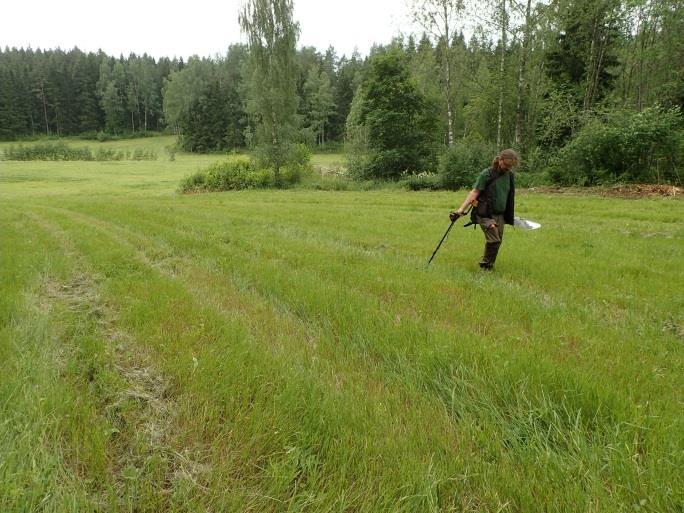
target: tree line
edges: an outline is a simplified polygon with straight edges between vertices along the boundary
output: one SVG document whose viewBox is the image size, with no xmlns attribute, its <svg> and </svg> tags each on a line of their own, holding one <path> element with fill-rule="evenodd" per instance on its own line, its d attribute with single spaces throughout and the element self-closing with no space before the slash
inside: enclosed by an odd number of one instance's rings
<svg viewBox="0 0 684 513">
<path fill-rule="evenodd" d="M 213 58 L 192 57 L 188 61 L 133 55 L 115 58 L 100 52 L 16 49 L 0 50 L 0 139 L 12 139 L 45 135 L 119 134 L 163 130 L 177 132 L 182 147 L 193 152 L 253 148 L 268 139 L 298 142 L 313 148 L 345 143 L 353 165 L 360 175 L 389 178 L 447 167 L 475 148 L 484 153 L 509 145 L 521 150 L 529 167 L 548 170 L 559 181 L 588 183 L 617 178 L 624 169 L 614 162 L 627 155 L 640 163 L 629 178 L 679 180 L 677 166 L 681 163 L 684 96 L 684 11 L 675 0 L 558 0 L 547 2 L 528 0 L 412 0 L 412 14 L 422 33 L 402 36 L 371 49 L 368 56 L 339 56 L 332 46 L 323 52 L 311 47 L 296 48 L 299 27 L 293 19 L 291 0 L 249 0 L 239 17 L 249 43 L 230 46 L 224 56 Z M 285 121 L 268 124 L 263 102 L 289 113 Z M 266 52 L 276 52 L 284 66 L 267 68 Z M 572 169 L 588 159 L 590 168 L 580 173 Z M 263 32 L 276 21 L 280 23 L 278 33 Z M 450 171 L 455 186 L 459 171 Z M 282 151 L 276 143 L 269 151 Z"/>
<path fill-rule="evenodd" d="M 146 55 L 115 58 L 102 53 L 85 53 L 76 48 L 67 50 L 0 49 L 0 139 L 9 140 L 43 135 L 60 137 L 102 132 L 114 135 L 164 129 L 162 102 L 163 84 L 170 74 L 184 67 L 182 60 L 161 59 L 156 60 Z"/>
</svg>

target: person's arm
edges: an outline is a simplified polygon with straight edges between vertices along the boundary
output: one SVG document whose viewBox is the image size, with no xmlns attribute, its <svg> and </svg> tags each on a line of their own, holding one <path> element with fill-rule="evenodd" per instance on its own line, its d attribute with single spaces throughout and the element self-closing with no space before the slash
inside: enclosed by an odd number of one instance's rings
<svg viewBox="0 0 684 513">
<path fill-rule="evenodd" d="M 477 189 L 472 189 L 461 206 L 455 212 L 460 215 L 464 215 L 463 214 L 468 206 L 479 197 L 480 191 Z"/>
</svg>

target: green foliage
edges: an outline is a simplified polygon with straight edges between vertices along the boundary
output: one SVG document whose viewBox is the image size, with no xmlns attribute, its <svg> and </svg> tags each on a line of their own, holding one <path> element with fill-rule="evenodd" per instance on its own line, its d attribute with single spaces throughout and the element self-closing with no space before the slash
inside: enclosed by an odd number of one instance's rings
<svg viewBox="0 0 684 513">
<path fill-rule="evenodd" d="M 322 52 L 313 47 L 295 48 L 299 27 L 292 17 L 292 0 L 249 0 L 239 14 L 248 45 L 232 45 L 225 57 L 191 57 L 188 62 L 144 56 L 115 57 L 72 50 L 0 49 L 0 140 L 22 141 L 78 135 L 102 141 L 163 130 L 180 137 L 178 147 L 193 152 L 222 152 L 242 147 L 257 148 L 279 175 L 293 141 L 322 149 L 330 142 L 347 145 L 350 172 L 361 179 L 408 180 L 410 187 L 431 187 L 431 180 L 411 176 L 436 171 L 439 146 L 462 139 L 500 140 L 500 146 L 517 147 L 536 170 L 554 168 L 556 179 L 589 183 L 620 179 L 679 180 L 665 156 L 656 158 L 656 165 L 639 155 L 642 171 L 613 169 L 602 161 L 611 160 L 610 151 L 591 158 L 602 167 L 587 171 L 561 169 L 576 145 L 559 151 L 585 129 L 600 132 L 591 120 L 599 113 L 623 121 L 621 111 L 639 112 L 655 105 L 684 107 L 684 30 L 684 11 L 676 0 L 579 0 L 513 5 L 479 2 L 476 17 L 489 22 L 474 29 L 467 43 L 462 31 L 474 12 L 453 1 L 415 1 L 414 17 L 428 30 L 421 36 L 396 37 L 389 43 L 375 46 L 368 58 L 337 56 L 333 46 Z M 500 19 L 513 35 L 502 53 Z M 441 20 L 441 14 L 453 8 L 460 13 L 456 18 Z M 529 174 L 536 184 L 546 173 Z M 400 62 L 393 71 L 388 63 L 393 59 Z M 501 19 L 504 6 L 511 16 Z"/>
<path fill-rule="evenodd" d="M 493 157 L 497 151 L 493 144 L 477 139 L 472 140 L 461 140 L 456 142 L 441 155 L 439 163 L 439 171 L 440 181 L 443 188 L 455 190 L 466 187 L 471 187 L 479 173 L 490 165 Z"/>
<path fill-rule="evenodd" d="M 620 19 L 619 2 L 612 0 L 577 0 L 561 4 L 559 8 L 558 18 L 560 29 L 546 53 L 547 74 L 557 85 L 571 90 L 575 101 L 586 110 L 590 108 L 608 92 L 614 80 L 617 67 L 616 49 L 618 44 Z"/>
<path fill-rule="evenodd" d="M 682 182 L 677 169 L 684 160 L 684 121 L 680 108 L 666 110 L 656 107 L 639 113 L 629 112 L 612 113 L 593 119 L 585 125 L 574 139 L 559 151 L 550 168 L 550 177 L 556 183 L 564 185 L 593 185 L 620 182 Z"/>
<path fill-rule="evenodd" d="M 409 190 L 415 191 L 422 190 L 438 190 L 443 189 L 443 184 L 439 175 L 432 173 L 423 172 L 415 174 L 411 174 L 400 180 L 400 184 Z"/>
<path fill-rule="evenodd" d="M 217 162 L 206 168 L 183 179 L 180 186 L 180 191 L 185 193 L 205 191 L 222 191 L 277 187 L 288 187 L 299 183 L 303 178 L 310 177 L 313 172 L 310 151 L 303 145 L 292 145 L 278 177 L 273 169 L 268 167 L 268 162 L 261 161 L 257 158 L 250 160 L 241 159 L 224 162 Z"/>
<path fill-rule="evenodd" d="M 283 177 L 286 184 L 292 184 L 300 182 L 304 178 L 310 176 L 313 172 L 313 167 L 311 163 L 311 153 L 305 144 L 295 144 L 290 147 L 284 163 Z"/>
<path fill-rule="evenodd" d="M 267 187 L 273 185 L 273 174 L 259 167 L 247 160 L 238 160 L 227 162 L 217 162 L 202 170 L 182 180 L 179 190 L 184 193 L 205 191 L 205 192 L 249 189 L 261 187 Z"/>
<path fill-rule="evenodd" d="M 333 114 L 335 105 L 333 99 L 333 93 L 331 81 L 328 74 L 324 69 L 322 72 L 316 64 L 310 68 L 303 88 L 304 96 L 303 106 L 305 107 L 305 130 L 310 133 L 310 137 L 316 145 L 323 146 L 328 138 L 327 130 L 329 123 L 329 119 Z"/>
<path fill-rule="evenodd" d="M 311 163 L 311 152 L 304 143 L 283 145 L 277 148 L 267 145 L 261 145 L 256 148 L 253 154 L 257 167 L 267 169 L 272 169 L 277 180 L 281 180 L 282 183 L 276 183 L 277 186 L 282 185 L 284 186 L 299 182 L 303 178 L 309 176 L 313 173 L 313 167 Z M 278 157 L 281 168 L 279 173 L 275 174 L 273 150 L 283 151 L 283 155 Z"/>
<path fill-rule="evenodd" d="M 88 162 L 57 166 L 2 162 L 0 272 L 0 510 L 14 513 L 211 511 L 403 513 L 492 512 L 679 512 L 684 478 L 684 423 L 681 400 L 684 389 L 684 275 L 681 271 L 683 202 L 675 197 L 627 200 L 591 196 L 533 193 L 520 196 L 521 214 L 543 222 L 541 231 L 510 230 L 496 274 L 482 276 L 476 264 L 482 244 L 481 231 L 454 226 L 427 273 L 423 267 L 448 224 L 447 212 L 456 202 L 455 193 L 255 191 L 218 195 L 169 195 L 185 169 L 204 158 L 185 154 L 178 164 L 104 165 L 105 174 Z M 483 308 L 480 298 L 496 298 L 496 308 Z"/>
<path fill-rule="evenodd" d="M 263 146 L 262 155 L 268 155 L 269 163 L 273 167 L 277 185 L 280 183 L 280 169 L 286 159 L 290 143 L 295 140 L 297 121 L 296 116 L 299 99 L 297 93 L 295 58 L 296 54 L 296 43 L 300 28 L 293 18 L 293 0 L 247 0 L 240 13 L 239 20 L 241 28 L 247 36 L 249 45 L 249 56 L 246 86 L 247 95 L 246 110 L 255 120 L 254 132 L 256 145 Z"/>
<path fill-rule="evenodd" d="M 414 173 L 430 169 L 434 164 L 436 126 L 432 106 L 420 92 L 410 76 L 407 60 L 398 50 L 391 50 L 374 56 L 362 87 L 362 95 L 355 114 L 358 123 L 362 128 L 358 129 L 359 134 L 363 134 L 365 146 L 367 150 L 366 155 L 359 157 L 360 165 L 354 163 L 352 168 L 356 174 L 363 178 L 396 179 L 407 173 Z"/>
<path fill-rule="evenodd" d="M 540 102 L 538 114 L 538 121 L 535 128 L 537 144 L 549 152 L 561 147 L 570 140 L 575 132 L 584 122 L 583 114 L 572 93 L 566 88 L 556 88 L 549 91 L 546 96 Z"/>
<path fill-rule="evenodd" d="M 137 148 L 132 151 L 99 148 L 95 151 L 91 151 L 88 147 L 75 148 L 62 142 L 49 142 L 25 146 L 21 144 L 17 146 L 12 145 L 4 151 L 6 160 L 27 161 L 107 161 L 130 160 L 157 160 L 158 156 L 157 152 L 151 149 L 143 148 Z"/>
<path fill-rule="evenodd" d="M 164 109 L 168 123 L 178 128 L 180 135 L 180 147 L 187 151 L 198 152 L 224 151 L 245 147 L 244 131 L 247 121 L 239 91 L 242 86 L 241 68 L 246 58 L 246 48 L 241 45 L 232 45 L 225 60 L 217 62 L 207 59 L 191 58 L 186 67 L 181 70 L 171 74 L 164 87 Z"/>
<path fill-rule="evenodd" d="M 20 144 L 16 147 L 12 145 L 5 152 L 5 159 L 10 160 L 24 161 L 39 160 L 61 161 L 82 160 L 94 160 L 93 154 L 87 147 L 83 148 L 73 148 L 62 142 L 48 142 L 25 146 Z"/>
<path fill-rule="evenodd" d="M 141 139 L 147 137 L 157 137 L 161 135 L 161 132 L 158 132 L 149 130 L 145 132 L 136 132 L 124 131 L 119 134 L 114 134 L 101 131 L 89 131 L 81 133 L 77 137 L 82 140 L 91 140 L 101 142 L 126 140 L 127 139 Z"/>
</svg>

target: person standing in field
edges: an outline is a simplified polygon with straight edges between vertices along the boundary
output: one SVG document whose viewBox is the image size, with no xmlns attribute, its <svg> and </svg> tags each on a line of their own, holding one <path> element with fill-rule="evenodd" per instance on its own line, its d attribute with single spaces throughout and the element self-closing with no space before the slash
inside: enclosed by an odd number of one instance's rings
<svg viewBox="0 0 684 513">
<path fill-rule="evenodd" d="M 519 161 L 518 153 L 511 149 L 505 149 L 496 155 L 490 168 L 483 170 L 479 175 L 472 189 L 461 206 L 449 215 L 452 221 L 463 215 L 468 205 L 472 204 L 476 214 L 476 221 L 484 232 L 485 240 L 484 254 L 479 264 L 480 268 L 484 270 L 492 270 L 502 242 L 505 224 L 514 225 L 514 205 L 515 193 L 514 174 L 511 170 Z"/>
</svg>

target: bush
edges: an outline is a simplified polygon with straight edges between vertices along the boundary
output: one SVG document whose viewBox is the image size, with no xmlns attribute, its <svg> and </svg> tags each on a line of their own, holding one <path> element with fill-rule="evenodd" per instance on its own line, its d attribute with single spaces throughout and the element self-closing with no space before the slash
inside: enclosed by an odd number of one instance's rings
<svg viewBox="0 0 684 513">
<path fill-rule="evenodd" d="M 205 190 L 206 189 L 207 173 L 199 171 L 183 179 L 180 186 L 180 191 L 186 193 Z"/>
<path fill-rule="evenodd" d="M 7 160 L 30 161 L 42 160 L 51 161 L 66 161 L 81 160 L 90 161 L 95 159 L 87 147 L 83 148 L 71 148 L 62 142 L 52 143 L 48 142 L 25 146 L 20 144 L 16 147 L 11 145 L 5 152 L 5 157 Z"/>
<path fill-rule="evenodd" d="M 516 170 L 516 186 L 521 188 L 541 186 L 542 185 L 550 185 L 552 182 L 547 171 L 550 162 L 553 157 L 553 152 L 545 152 L 538 147 L 530 150 Z"/>
<path fill-rule="evenodd" d="M 88 147 L 78 148 L 71 147 L 62 142 L 53 143 L 49 142 L 26 146 L 22 145 L 14 146 L 10 146 L 5 152 L 5 157 L 7 160 L 30 161 L 100 161 L 123 160 L 131 158 L 130 153 L 120 150 L 99 148 L 94 154 Z M 131 157 L 135 160 L 156 160 L 157 156 L 156 152 L 149 150 L 136 149 Z"/>
<path fill-rule="evenodd" d="M 214 163 L 207 168 L 183 179 L 180 185 L 180 191 L 184 193 L 197 192 L 212 192 L 274 187 L 275 183 L 274 174 L 272 170 L 262 168 L 253 162 L 245 160 L 238 160 L 234 161 Z"/>
<path fill-rule="evenodd" d="M 292 185 L 300 182 L 304 178 L 313 175 L 313 167 L 311 163 L 311 153 L 305 144 L 293 144 L 290 148 L 287 154 L 285 164 L 282 170 L 282 180 L 287 185 Z"/>
<path fill-rule="evenodd" d="M 656 107 L 639 112 L 618 112 L 590 120 L 572 141 L 560 150 L 549 165 L 549 175 L 553 182 L 563 185 L 597 185 L 621 182 L 657 182 L 682 183 L 676 168 L 684 159 L 684 122 L 680 108 L 666 110 Z"/>
<path fill-rule="evenodd" d="M 156 152 L 152 150 L 145 150 L 140 148 L 136 148 L 131 156 L 132 160 L 140 161 L 149 160 L 149 161 L 153 160 L 157 160 L 158 156 Z"/>
<path fill-rule="evenodd" d="M 164 133 L 152 130 L 131 132 L 133 131 L 124 131 L 123 133 L 117 134 L 108 133 L 103 131 L 96 131 L 92 130 L 81 133 L 77 136 L 79 139 L 86 140 L 95 140 L 99 142 L 114 141 L 129 139 L 135 139 L 149 137 L 155 137 Z"/>
<path fill-rule="evenodd" d="M 113 161 L 126 160 L 127 156 L 126 152 L 110 149 L 98 148 L 98 149 L 94 156 L 95 160 L 100 161 Z"/>
<path fill-rule="evenodd" d="M 454 190 L 471 186 L 480 172 L 490 166 L 491 162 L 497 151 L 495 145 L 479 140 L 464 140 L 455 142 L 441 157 L 439 163 L 439 177 L 443 188 Z"/>
<path fill-rule="evenodd" d="M 436 174 L 427 173 L 423 172 L 423 173 L 408 175 L 399 182 L 406 188 L 413 191 L 424 190 L 438 190 L 443 188 L 441 177 Z"/>
</svg>

